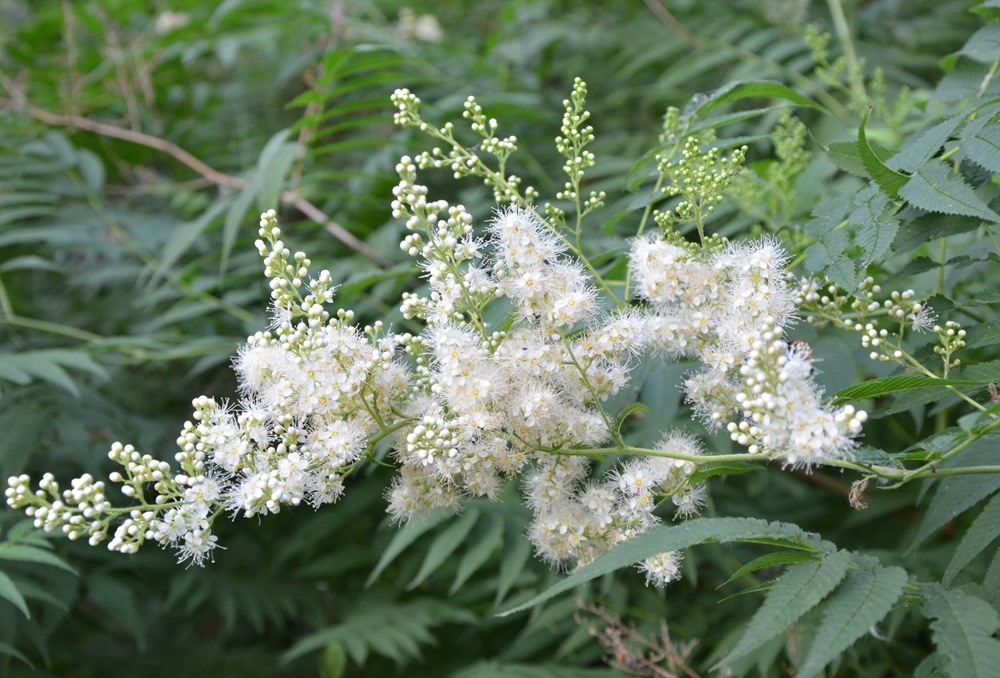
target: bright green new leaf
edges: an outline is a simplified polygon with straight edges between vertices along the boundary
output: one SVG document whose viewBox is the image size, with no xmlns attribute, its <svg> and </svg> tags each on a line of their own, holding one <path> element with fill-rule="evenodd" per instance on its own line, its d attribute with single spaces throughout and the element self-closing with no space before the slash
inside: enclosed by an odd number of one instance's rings
<svg viewBox="0 0 1000 678">
<path fill-rule="evenodd" d="M 983 385 L 984 382 L 968 380 L 942 379 L 931 377 L 915 375 L 901 375 L 870 380 L 844 389 L 835 394 L 833 401 L 833 405 L 840 405 L 853 400 L 858 400 L 876 398 L 894 393 L 929 388 L 943 388 L 949 386 L 972 386 Z"/>
<path fill-rule="evenodd" d="M 728 83 L 710 94 L 707 100 L 700 104 L 696 110 L 701 116 L 720 106 L 733 101 L 750 98 L 759 98 L 782 99 L 820 111 L 826 111 L 823 107 L 809 98 L 778 82 L 763 81 L 736 81 Z"/>
<path fill-rule="evenodd" d="M 891 169 L 877 156 L 869 144 L 866 136 L 865 129 L 869 116 L 866 112 L 859 127 L 859 136 L 857 142 L 857 147 L 862 164 L 870 176 L 884 192 L 894 199 L 899 199 L 899 192 L 909 179 L 906 175 Z"/>
</svg>

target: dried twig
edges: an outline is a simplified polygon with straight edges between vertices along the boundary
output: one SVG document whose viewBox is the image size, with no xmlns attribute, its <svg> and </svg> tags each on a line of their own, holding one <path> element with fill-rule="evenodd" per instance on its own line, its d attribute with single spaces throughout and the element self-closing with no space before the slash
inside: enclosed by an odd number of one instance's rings
<svg viewBox="0 0 1000 678">
<path fill-rule="evenodd" d="M 602 628 L 593 627 L 579 614 L 575 615 L 575 620 L 588 631 L 609 654 L 607 661 L 613 667 L 634 675 L 649 676 L 656 678 L 700 678 L 687 662 L 697 644 L 695 639 L 679 645 L 671 639 L 666 621 L 661 619 L 659 637 L 649 638 L 637 631 L 633 625 L 627 625 L 602 606 L 579 601 L 580 608 L 603 621 Z"/>
<path fill-rule="evenodd" d="M 10 87 L 11 81 L 3 77 L 2 83 L 10 98 L 0 101 L 0 108 L 21 111 L 48 125 L 74 128 L 113 138 L 120 139 L 160 151 L 167 154 L 215 184 L 241 190 L 249 185 L 248 180 L 221 172 L 211 167 L 181 147 L 165 139 L 141 132 L 93 120 L 82 116 L 53 113 L 32 105 Z M 311 219 L 323 225 L 330 234 L 349 248 L 368 258 L 377 265 L 384 268 L 392 267 L 392 263 L 376 250 L 324 214 L 317 206 L 295 193 L 288 190 L 280 195 L 282 203 L 292 206 Z"/>
</svg>

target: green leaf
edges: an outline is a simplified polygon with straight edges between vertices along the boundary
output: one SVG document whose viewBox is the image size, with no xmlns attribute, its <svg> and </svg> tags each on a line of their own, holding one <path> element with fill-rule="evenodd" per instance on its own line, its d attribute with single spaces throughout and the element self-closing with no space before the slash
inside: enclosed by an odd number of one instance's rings
<svg viewBox="0 0 1000 678">
<path fill-rule="evenodd" d="M 906 175 L 891 169 L 877 156 L 869 144 L 866 136 L 865 129 L 870 114 L 866 112 L 859 127 L 859 136 L 857 142 L 857 148 L 862 164 L 869 175 L 884 192 L 894 199 L 899 199 L 900 195 L 899 191 L 910 180 Z"/>
<path fill-rule="evenodd" d="M 762 465 L 739 462 L 709 462 L 700 466 L 691 476 L 689 482 L 693 485 L 704 481 L 713 477 L 741 474 L 759 471 L 764 468 Z"/>
<path fill-rule="evenodd" d="M 749 574 L 764 568 L 815 560 L 815 554 L 799 550 L 787 550 L 765 554 L 743 565 L 725 582 L 718 587 L 720 588 L 730 584 Z"/>
<path fill-rule="evenodd" d="M 809 653 L 796 675 L 800 678 L 819 674 L 823 668 L 837 657 L 887 615 L 902 593 L 908 578 L 906 571 L 898 567 L 883 567 L 866 559 L 855 558 L 859 565 L 868 565 L 850 570 L 843 583 L 824 604 L 822 621 L 811 642 Z"/>
<path fill-rule="evenodd" d="M 851 553 L 844 551 L 839 551 L 819 561 L 800 563 L 789 567 L 770 590 L 764 602 L 750 621 L 747 629 L 735 647 L 722 662 L 732 662 L 759 648 L 772 638 L 784 632 L 791 624 L 818 605 L 844 578 L 851 561 Z"/>
<path fill-rule="evenodd" d="M 910 552 L 946 523 L 978 502 L 1000 490 L 1000 474 L 987 474 L 983 475 L 951 476 L 938 481 L 935 494 L 927 509 L 917 534 L 909 548 Z M 996 456 L 997 435 L 990 435 L 975 441 L 959 454 L 941 464 L 941 468 L 953 468 L 967 466 L 974 466 L 994 463 Z M 949 447 L 956 443 L 948 443 Z"/>
<path fill-rule="evenodd" d="M 799 105 L 810 107 L 818 111 L 825 112 L 823 107 L 809 98 L 778 82 L 761 80 L 747 80 L 730 82 L 711 93 L 705 101 L 696 107 L 697 113 L 702 116 L 716 108 L 730 102 L 743 99 L 754 98 L 785 99 Z"/>
<path fill-rule="evenodd" d="M 281 663 L 288 663 L 301 656 L 337 643 L 341 644 L 356 663 L 363 666 L 369 652 L 373 651 L 398 662 L 416 659 L 420 656 L 420 645 L 434 642 L 429 630 L 435 626 L 447 623 L 473 623 L 475 615 L 464 609 L 451 607 L 427 598 L 407 602 L 374 603 L 362 600 L 349 612 L 342 623 L 311 634 L 295 643 L 281 658 Z"/>
<path fill-rule="evenodd" d="M 991 172 L 1000 172 L 1000 125 L 991 124 L 973 136 L 962 141 L 961 148 L 965 157 Z"/>
<path fill-rule="evenodd" d="M 1000 22 L 992 21 L 980 29 L 969 38 L 960 50 L 942 59 L 940 64 L 945 71 L 950 71 L 960 56 L 964 56 L 978 63 L 985 64 L 992 64 L 1000 59 Z"/>
<path fill-rule="evenodd" d="M 31 563 L 52 566 L 76 574 L 74 569 L 49 551 L 33 546 L 23 544 L 3 543 L 0 546 L 0 560 Z"/>
<path fill-rule="evenodd" d="M 913 135 L 904 142 L 899 152 L 893 160 L 896 165 L 900 170 L 911 173 L 915 171 L 938 153 L 941 148 L 952 136 L 966 117 L 976 109 L 971 107 L 937 124 L 923 130 Z"/>
<path fill-rule="evenodd" d="M 789 547 L 789 542 L 817 552 L 822 549 L 832 548 L 829 544 L 791 524 L 770 522 L 752 518 L 696 518 L 675 526 L 661 526 L 638 535 L 632 539 L 622 543 L 527 602 L 502 612 L 499 616 L 506 616 L 535 606 L 559 594 L 596 578 L 662 553 L 682 549 L 696 544 L 737 541 L 777 544 Z"/>
<path fill-rule="evenodd" d="M 448 592 L 452 595 L 502 547 L 504 532 L 504 520 L 500 515 L 489 514 L 480 522 L 479 529 L 480 534 L 474 535 L 473 542 L 463 555 L 458 565 L 454 581 Z"/>
<path fill-rule="evenodd" d="M 321 678 L 342 678 L 346 673 L 348 662 L 346 651 L 341 643 L 331 643 L 324 648 L 319 661 L 319 674 Z"/>
<path fill-rule="evenodd" d="M 899 189 L 898 195 L 912 205 L 924 211 L 973 217 L 993 223 L 1000 222 L 1000 216 L 995 212 L 975 193 L 973 189 L 961 176 L 952 173 L 950 168 L 940 160 L 931 159 L 918 168 L 903 187 Z"/>
<path fill-rule="evenodd" d="M 833 400 L 833 405 L 840 405 L 850 401 L 877 398 L 894 393 L 929 388 L 943 388 L 947 386 L 976 386 L 986 383 L 980 381 L 945 379 L 914 375 L 901 375 L 870 380 L 844 389 L 835 394 Z"/>
<path fill-rule="evenodd" d="M 25 599 L 12 579 L 4 572 L 0 570 L 0 596 L 10 602 L 21 611 L 27 619 L 31 619 L 31 615 Z"/>
<path fill-rule="evenodd" d="M 941 667 L 946 675 L 956 678 L 992 678 L 1000 665 L 1000 642 L 992 636 L 1000 626 L 1000 617 L 995 609 L 983 600 L 958 590 L 951 590 L 932 584 L 926 584 L 921 587 L 925 600 L 921 610 L 924 615 L 933 620 L 930 625 Z"/>
<path fill-rule="evenodd" d="M 34 670 L 35 666 L 28 658 L 13 646 L 5 642 L 0 642 L 0 654 L 14 657 Z"/>
<path fill-rule="evenodd" d="M 854 231 L 854 242 L 863 252 L 862 268 L 875 261 L 880 261 L 890 248 L 900 225 L 894 217 L 899 205 L 890 201 L 889 197 L 874 186 L 874 184 L 858 192 L 852 201 L 856 208 L 849 213 L 848 220 L 849 225 Z"/>
<path fill-rule="evenodd" d="M 956 549 L 944 575 L 942 581 L 945 585 L 949 585 L 957 573 L 977 555 L 990 545 L 1000 534 L 1000 495 L 995 495 L 987 504 L 970 526 Z"/>
<path fill-rule="evenodd" d="M 441 513 L 434 513 L 414 519 L 398 530 L 382 554 L 374 569 L 366 581 L 365 586 L 370 586 L 391 562 L 426 532 L 434 528 L 445 516 Z"/>
<path fill-rule="evenodd" d="M 232 202 L 227 212 L 223 226 L 223 251 L 221 269 L 225 271 L 234 244 L 241 229 L 249 229 L 250 225 L 254 224 L 252 232 L 256 232 L 256 219 L 249 219 L 248 211 L 255 200 L 260 210 L 276 207 L 285 178 L 294 160 L 296 149 L 295 143 L 287 141 L 289 130 L 285 129 L 274 134 L 262 150 L 253 173 L 246 186 Z"/>
<path fill-rule="evenodd" d="M 640 402 L 636 402 L 629 405 L 621 409 L 621 410 L 616 418 L 615 426 L 615 430 L 620 436 L 621 432 L 621 427 L 628 418 L 635 413 L 646 413 L 650 412 L 650 408 L 646 405 Z"/>
<path fill-rule="evenodd" d="M 417 573 L 407 588 L 411 590 L 422 583 L 446 560 L 455 552 L 475 526 L 479 519 L 480 513 L 479 509 L 468 509 L 464 515 L 454 521 L 434 539 Z"/>
<path fill-rule="evenodd" d="M 524 571 L 531 557 L 532 549 L 530 542 L 521 535 L 508 530 L 501 562 L 495 599 L 495 604 L 499 605 Z"/>
<path fill-rule="evenodd" d="M 120 580 L 110 576 L 92 574 L 85 579 L 88 600 L 97 608 L 102 611 L 107 619 L 113 620 L 132 635 L 140 651 L 145 651 L 148 644 L 146 633 L 147 626 L 144 621 L 135 590 Z"/>
</svg>

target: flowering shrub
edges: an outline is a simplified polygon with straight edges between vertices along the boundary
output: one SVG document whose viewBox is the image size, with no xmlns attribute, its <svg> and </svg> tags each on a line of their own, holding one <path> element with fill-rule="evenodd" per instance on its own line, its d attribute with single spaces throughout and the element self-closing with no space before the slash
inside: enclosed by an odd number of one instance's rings
<svg viewBox="0 0 1000 678">
<path fill-rule="evenodd" d="M 178 452 L 164 459 L 115 442 L 109 454 L 124 504 L 110 498 L 107 484 L 85 473 L 64 490 L 51 472 L 34 485 L 25 473 L 9 478 L 6 503 L 32 517 L 35 526 L 131 555 L 148 542 L 174 549 L 181 563 L 204 565 L 221 548 L 214 527 L 220 516 L 260 517 L 299 505 L 336 503 L 349 488 L 348 478 L 367 465 L 390 462 L 399 470 L 385 499 L 396 523 L 434 512 L 459 512 L 473 499 L 497 500 L 513 484 L 532 515 L 526 534 L 538 558 L 571 575 L 516 610 L 625 565 L 636 565 L 651 585 L 663 586 L 681 577 L 682 549 L 709 542 L 758 542 L 782 549 L 742 566 L 735 577 L 787 564 L 747 631 L 723 656 L 727 668 L 753 657 L 772 637 L 811 614 L 823 616 L 797 664 L 801 675 L 814 675 L 910 595 L 929 619 L 941 620 L 959 603 L 973 610 L 956 622 L 961 638 L 992 642 L 971 663 L 999 650 L 991 634 L 1000 623 L 979 599 L 916 578 L 871 556 L 840 548 L 792 524 L 702 515 L 711 497 L 711 479 L 769 465 L 805 475 L 825 466 L 857 473 L 847 500 L 860 510 L 870 483 L 896 488 L 920 478 L 996 474 L 1000 467 L 961 453 L 1000 427 L 992 373 L 956 372 L 968 335 L 955 319 L 938 326 L 934 305 L 909 289 L 885 292 L 867 268 L 891 246 L 903 208 L 990 220 L 998 215 L 937 154 L 953 137 L 979 139 L 978 115 L 995 115 L 1000 106 L 993 100 L 956 113 L 937 142 L 907 147 L 892 164 L 866 140 L 866 115 L 847 157 L 866 171 L 867 187 L 818 208 L 807 229 L 729 238 L 721 234 L 715 208 L 753 194 L 745 169 L 749 147 L 730 143 L 728 156 L 716 144 L 714 128 L 695 124 L 699 114 L 722 101 L 767 96 L 807 105 L 803 96 L 774 83 L 750 82 L 717 92 L 690 113 L 668 110 L 650 181 L 652 197 L 613 248 L 596 251 L 590 237 L 607 193 L 590 189 L 588 170 L 596 165 L 584 81 L 577 79 L 565 106 L 556 146 L 566 177 L 550 202 L 510 170 L 519 144 L 470 96 L 463 108 L 474 145 L 451 122 L 438 127 L 422 118 L 419 98 L 404 88 L 394 93 L 395 124 L 420 130 L 440 146 L 399 160 L 391 211 L 406 227 L 401 249 L 416 261 L 420 279 L 400 299 L 398 324 L 355 325 L 353 311 L 335 307 L 334 275 L 285 245 L 274 208 L 261 214 L 256 244 L 271 291 L 271 325 L 249 337 L 234 360 L 241 398 L 234 403 L 199 396 L 177 439 Z M 972 410 L 958 427 L 898 454 L 861 445 L 868 411 L 851 403 L 931 388 L 950 394 Z M 898 367 L 906 373 L 873 379 L 828 398 L 819 385 L 812 347 L 792 335 L 797 324 L 856 333 L 874 365 Z M 635 399 L 649 365 L 683 364 L 682 392 L 692 421 L 658 432 L 655 445 L 636 445 L 629 434 L 635 420 L 659 414 Z M 438 168 L 483 181 L 494 197 L 493 212 L 481 213 L 433 197 L 421 174 Z M 781 165 L 771 178 L 786 190 L 769 207 L 783 210 L 793 174 L 803 168 L 802 130 L 783 112 Z M 994 155 L 970 142 L 966 160 L 1000 171 Z M 980 552 L 969 545 L 949 569 L 952 576 Z M 949 647 L 956 630 L 937 631 L 936 644 Z M 953 517 L 957 501 L 934 512 Z"/>
<path fill-rule="evenodd" d="M 9 479 L 8 503 L 33 515 L 36 526 L 133 554 L 147 540 L 177 549 L 180 560 L 202 565 L 218 544 L 211 525 L 220 514 L 263 515 L 305 502 L 314 506 L 334 502 L 344 493 L 344 479 L 374 455 L 376 442 L 391 436 L 400 474 L 388 495 L 390 513 L 401 521 L 435 507 L 458 510 L 463 497 L 495 497 L 505 480 L 521 475 L 534 520 L 528 534 L 539 556 L 558 566 L 576 568 L 661 521 L 653 509 L 670 499 L 679 518 L 698 515 L 705 489 L 693 476 L 705 463 L 716 462 L 689 432 L 666 431 L 655 449 L 631 449 L 621 437 L 622 418 L 603 404 L 629 384 L 631 369 L 642 360 L 697 358 L 702 366 L 683 383 L 688 400 L 709 431 L 726 430 L 748 453 L 728 457 L 773 459 L 792 467 L 849 462 L 866 415 L 851 405 L 830 407 L 815 384 L 808 346 L 787 343 L 782 330 L 795 319 L 797 306 L 815 302 L 815 280 L 794 281 L 781 246 L 771 237 L 737 244 L 713 237 L 689 244 L 659 215 L 664 231 L 634 238 L 629 258 L 631 300 L 615 293 L 579 248 L 579 221 L 602 200 L 597 194 L 578 200 L 584 169 L 595 162 L 585 146 L 593 138 L 583 106 L 586 85 L 577 80 L 556 145 L 566 157 L 567 184 L 559 197 L 578 204 L 578 227 L 566 228 L 564 213 L 548 205 L 546 220 L 533 208 L 534 191 L 503 172 L 503 162 L 516 148 L 516 139 L 494 137 L 497 126 L 471 98 L 465 106 L 473 131 L 483 135 L 482 150 L 498 157 L 499 171 L 484 170 L 500 201 L 484 238 L 463 206 L 428 198 L 428 188 L 416 182 L 418 167 L 450 166 L 457 177 L 483 170 L 482 161 L 460 145 L 399 161 L 392 215 L 405 220 L 408 233 L 400 246 L 419 261 L 428 290 L 403 295 L 402 314 L 425 324 L 421 334 L 387 332 L 380 322 L 362 329 L 351 324 L 352 311 L 330 311 L 335 295 L 329 270 L 310 277 L 311 260 L 283 243 L 274 210 L 262 214 L 257 244 L 272 291 L 272 330 L 250 336 L 234 362 L 244 399 L 234 406 L 201 396 L 178 438 L 175 465 L 116 442 L 108 456 L 124 469 L 110 477 L 136 505 L 119 509 L 108 502 L 104 483 L 82 475 L 64 492 L 50 473 L 33 492 L 27 475 Z M 672 220 L 683 222 L 710 205 L 744 161 L 745 147 L 714 169 L 715 149 L 700 158 L 709 169 L 691 168 L 693 201 L 678 204 Z M 679 576 L 679 553 L 652 555 L 641 564 L 649 580 L 662 585 Z M 397 123 L 429 127 L 419 118 L 418 98 L 402 89 L 396 93 Z M 593 480 L 592 460 L 616 452 L 629 457 Z M 693 137 L 683 147 L 686 160 L 699 154 Z M 453 141 L 450 124 L 431 133 Z"/>
</svg>

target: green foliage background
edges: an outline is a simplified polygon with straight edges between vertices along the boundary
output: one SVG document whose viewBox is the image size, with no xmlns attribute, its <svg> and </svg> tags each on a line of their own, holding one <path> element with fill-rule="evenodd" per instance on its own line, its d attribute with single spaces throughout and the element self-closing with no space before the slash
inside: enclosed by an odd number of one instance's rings
<svg viewBox="0 0 1000 678">
<path fill-rule="evenodd" d="M 61 478 L 107 471 L 106 450 L 118 438 L 166 455 L 195 395 L 233 395 L 229 358 L 246 336 L 266 326 L 266 288 L 255 249 L 257 212 L 280 204 L 284 233 L 342 283 L 338 302 L 365 321 L 403 322 L 393 305 L 411 281 L 412 265 L 398 247 L 403 227 L 388 214 L 397 157 L 426 148 L 426 139 L 392 126 L 389 93 L 404 85 L 421 96 L 428 119 L 457 119 L 469 93 L 520 140 L 515 171 L 553 195 L 561 163 L 551 144 L 574 76 L 587 79 L 599 162 L 587 187 L 609 193 L 589 246 L 614 248 L 650 199 L 642 191 L 667 105 L 698 112 L 727 83 L 747 80 L 780 82 L 820 105 L 794 108 L 806 134 L 767 95 L 719 106 L 705 124 L 723 148 L 750 144 L 750 172 L 714 217 L 714 229 L 724 234 L 773 232 L 787 241 L 806 266 L 850 288 L 870 265 L 886 282 L 932 294 L 938 312 L 981 322 L 970 336 L 971 362 L 988 366 L 996 357 L 996 255 L 982 259 L 976 228 L 990 214 L 947 211 L 896 185 L 910 212 L 886 214 L 894 173 L 913 173 L 954 139 L 969 140 L 963 173 L 992 213 L 1000 164 L 995 128 L 954 125 L 932 149 L 923 131 L 996 94 L 990 8 L 976 15 L 967 1 L 738 0 L 720 5 L 683 0 L 618 2 L 535 0 L 421 3 L 305 0 L 295 3 L 256 1 L 2 0 L 0 6 L 0 469 L 6 475 L 57 468 Z M 533 560 L 523 533 L 529 516 L 517 502 L 470 504 L 459 518 L 396 529 L 385 520 L 383 496 L 392 469 L 372 468 L 336 506 L 226 524 L 218 530 L 226 549 L 205 569 L 182 569 L 156 549 L 127 557 L 37 534 L 19 513 L 0 513 L 0 645 L 7 673 L 42 675 L 291 675 L 568 676 L 613 675 L 566 594 L 509 617 L 495 614 L 530 600 L 561 578 Z M 830 675 L 912 675 L 934 647 L 948 644 L 947 618 L 961 596 L 973 596 L 982 642 L 995 639 L 998 568 L 966 543 L 962 564 L 948 563 L 970 521 L 963 512 L 1000 489 L 996 476 L 937 493 L 931 512 L 916 483 L 891 493 L 868 492 L 868 509 L 858 513 L 846 503 L 851 477 L 764 470 L 718 479 L 707 513 L 793 523 L 836 544 L 825 564 L 883 562 L 870 576 L 895 577 L 899 565 L 917 580 L 983 584 L 985 592 L 925 589 L 925 619 L 902 599 L 877 626 L 886 643 L 867 636 L 832 664 Z M 794 559 L 763 561 L 717 592 L 735 571 L 768 551 L 759 544 L 710 544 L 692 552 L 684 580 L 663 592 L 646 589 L 636 574 L 592 579 L 585 595 L 646 629 L 666 619 L 676 641 L 699 640 L 690 662 L 703 673 L 732 648 L 762 602 L 757 591 Z M 893 395 L 864 439 L 871 448 L 894 454 L 932 433 L 944 436 L 965 412 L 952 399 L 917 391 Z M 804 327 L 829 393 L 888 372 L 868 362 L 850 335 L 822 335 Z M 640 397 L 653 411 L 628 423 L 633 440 L 649 440 L 673 418 L 687 418 L 676 387 L 684 365 L 651 371 Z M 766 638 L 734 670 L 761 675 L 790 675 L 794 634 Z M 437 176 L 431 190 L 486 218 L 493 207 L 490 189 Z M 804 37 L 809 26 L 832 35 L 828 63 L 818 63 Z M 876 110 L 866 129 L 871 157 L 857 150 L 858 128 L 870 102 Z M 439 41 L 415 27 L 438 25 Z M 911 155 L 883 163 L 899 147 Z"/>
</svg>

